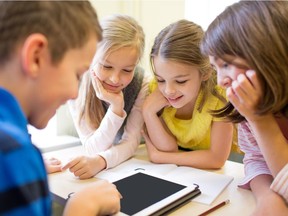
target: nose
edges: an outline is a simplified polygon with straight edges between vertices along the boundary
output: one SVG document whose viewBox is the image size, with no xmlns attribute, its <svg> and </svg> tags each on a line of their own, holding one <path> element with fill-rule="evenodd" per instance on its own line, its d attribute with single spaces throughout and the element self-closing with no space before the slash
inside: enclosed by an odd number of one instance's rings
<svg viewBox="0 0 288 216">
<path fill-rule="evenodd" d="M 230 78 L 227 76 L 223 74 L 219 73 L 217 73 L 217 84 L 222 87 L 226 88 L 230 87 L 232 82 L 231 78 Z"/>
<path fill-rule="evenodd" d="M 168 84 L 168 82 L 165 87 L 165 94 L 168 95 L 174 95 L 176 92 L 176 90 L 172 84 Z"/>
<path fill-rule="evenodd" d="M 120 78 L 120 73 L 118 72 L 113 72 L 113 73 L 110 77 L 110 81 L 114 84 L 120 83 L 119 82 Z"/>
</svg>

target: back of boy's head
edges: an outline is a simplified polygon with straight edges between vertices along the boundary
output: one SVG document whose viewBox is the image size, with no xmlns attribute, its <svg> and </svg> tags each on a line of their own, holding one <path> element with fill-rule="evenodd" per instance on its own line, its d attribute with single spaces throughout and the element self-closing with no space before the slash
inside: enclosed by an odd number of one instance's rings
<svg viewBox="0 0 288 216">
<path fill-rule="evenodd" d="M 101 22 L 101 26 L 103 30 L 103 40 L 98 44 L 97 51 L 97 57 L 105 57 L 111 53 L 123 47 L 131 47 L 136 48 L 139 55 L 139 61 L 143 55 L 144 51 L 145 43 L 145 36 L 144 32 L 142 28 L 134 18 L 127 15 L 118 14 L 114 14 L 105 18 Z"/>
<path fill-rule="evenodd" d="M 287 61 L 288 57 L 288 42 L 287 38 L 288 32 L 288 1 L 241 1 L 226 8 L 210 25 L 207 30 L 201 46 L 201 49 L 204 54 L 220 58 L 229 63 L 229 59 L 225 59 L 225 55 L 230 55 L 239 57 L 245 59 L 250 67 L 256 71 L 257 75 L 261 82 L 264 94 L 262 101 L 258 108 L 259 114 L 269 112 L 278 113 L 276 112 L 288 113 L 287 103 L 288 99 L 288 65 Z"/>
<path fill-rule="evenodd" d="M 48 41 L 51 57 L 54 64 L 60 62 L 65 53 L 70 49 L 77 48 L 81 48 L 88 40 L 92 36 L 96 37 L 99 42 L 102 38 L 102 31 L 98 21 L 97 15 L 94 9 L 88 1 L 80 1 L 76 2 L 70 1 L 33 1 L 29 2 L 23 1 L 16 2 L 10 1 L 0 2 L 0 64 L 3 64 L 11 58 L 17 47 L 21 43 L 32 33 L 39 33 L 45 35 Z"/>
</svg>

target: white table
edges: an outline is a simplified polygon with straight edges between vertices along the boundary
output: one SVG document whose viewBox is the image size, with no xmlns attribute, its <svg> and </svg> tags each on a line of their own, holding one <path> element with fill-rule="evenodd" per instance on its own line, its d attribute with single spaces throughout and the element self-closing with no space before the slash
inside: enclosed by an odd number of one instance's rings
<svg viewBox="0 0 288 216">
<path fill-rule="evenodd" d="M 230 161 L 227 161 L 221 169 L 215 170 L 207 170 L 212 172 L 229 175 L 234 177 L 234 179 L 210 206 L 192 201 L 171 213 L 170 216 L 184 216 L 188 215 L 190 216 L 197 215 L 209 209 L 215 205 L 225 200 L 229 199 L 230 203 L 210 214 L 214 216 L 222 216 L 239 215 L 243 216 L 250 215 L 255 207 L 256 204 L 252 192 L 247 190 L 241 189 L 237 187 L 238 183 L 244 176 L 244 169 L 243 164 Z M 98 180 L 95 178 L 84 180 L 80 180 L 67 170 L 67 171 L 51 174 L 49 174 L 49 178 L 50 190 L 54 197 L 54 201 L 58 202 L 63 205 L 63 198 L 67 198 L 68 194 L 72 191 L 76 191 Z M 73 157 L 79 155 L 84 154 L 85 152 L 82 146 L 77 146 L 46 153 L 43 155 L 48 157 L 52 156 L 60 159 L 64 162 Z M 145 145 L 140 145 L 134 157 L 138 159 L 147 160 L 147 155 Z"/>
</svg>

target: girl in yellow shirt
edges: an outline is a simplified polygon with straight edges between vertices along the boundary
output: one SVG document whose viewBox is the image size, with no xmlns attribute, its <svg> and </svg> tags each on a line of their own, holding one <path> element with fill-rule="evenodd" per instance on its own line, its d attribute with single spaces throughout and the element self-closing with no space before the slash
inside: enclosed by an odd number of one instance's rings
<svg viewBox="0 0 288 216">
<path fill-rule="evenodd" d="M 143 115 L 146 126 L 146 131 L 143 135 L 145 139 L 150 160 L 155 163 L 169 163 L 200 168 L 219 168 L 223 166 L 229 155 L 231 149 L 233 137 L 233 124 L 211 116 L 210 111 L 222 108 L 226 102 L 224 90 L 217 86 L 216 81 L 216 75 L 209 62 L 208 57 L 202 55 L 200 49 L 200 43 L 204 33 L 200 26 L 190 21 L 184 20 L 180 20 L 171 24 L 162 30 L 155 39 L 151 52 L 150 57 L 151 64 L 155 78 L 150 84 L 151 93 L 144 102 L 143 111 Z"/>
</svg>

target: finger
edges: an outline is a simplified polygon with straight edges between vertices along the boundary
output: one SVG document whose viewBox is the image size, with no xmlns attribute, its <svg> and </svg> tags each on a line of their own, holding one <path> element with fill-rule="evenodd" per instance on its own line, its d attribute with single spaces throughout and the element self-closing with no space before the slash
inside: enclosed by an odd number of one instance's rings
<svg viewBox="0 0 288 216">
<path fill-rule="evenodd" d="M 63 172 L 64 170 L 69 169 L 75 166 L 79 161 L 79 159 L 75 158 L 77 159 L 73 159 L 67 163 L 63 166 L 62 167 Z"/>
<path fill-rule="evenodd" d="M 61 165 L 57 166 L 49 166 L 48 172 L 51 173 L 58 172 L 62 171 L 62 169 Z"/>
</svg>

